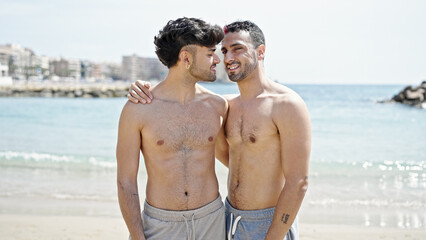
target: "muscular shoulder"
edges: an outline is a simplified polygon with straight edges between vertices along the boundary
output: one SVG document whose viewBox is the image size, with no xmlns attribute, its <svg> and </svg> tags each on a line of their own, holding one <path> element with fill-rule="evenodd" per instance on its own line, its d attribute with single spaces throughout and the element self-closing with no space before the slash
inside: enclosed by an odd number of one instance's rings
<svg viewBox="0 0 426 240">
<path fill-rule="evenodd" d="M 148 112 L 149 114 L 149 107 L 146 106 L 148 105 L 141 104 L 137 104 L 130 102 L 132 101 L 127 101 L 122 110 L 120 118 L 120 122 L 124 122 L 127 124 L 134 126 L 142 126 L 144 118 L 145 115 L 146 117 Z"/>
<path fill-rule="evenodd" d="M 226 113 L 228 109 L 228 105 L 227 101 L 224 97 L 209 90 L 199 85 L 197 85 L 198 89 L 198 93 L 199 93 L 202 99 L 202 100 L 207 102 L 214 108 L 218 111 L 218 113 L 222 115 Z"/>
<path fill-rule="evenodd" d="M 277 89 L 276 93 L 272 96 L 273 102 L 273 117 L 276 122 L 285 124 L 287 126 L 300 123 L 301 124 L 305 123 L 310 121 L 309 116 L 308 110 L 305 103 L 301 97 L 297 93 L 291 89 L 287 87 L 280 85 Z"/>
</svg>

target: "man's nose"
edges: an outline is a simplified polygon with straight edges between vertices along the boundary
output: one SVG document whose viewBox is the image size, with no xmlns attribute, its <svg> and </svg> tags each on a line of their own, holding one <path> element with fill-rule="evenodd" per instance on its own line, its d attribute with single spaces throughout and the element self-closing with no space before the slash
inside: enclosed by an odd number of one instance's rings
<svg viewBox="0 0 426 240">
<path fill-rule="evenodd" d="M 218 55 L 214 54 L 214 62 L 215 64 L 219 64 L 220 63 L 220 59 Z"/>
<path fill-rule="evenodd" d="M 224 54 L 224 63 L 228 63 L 234 61 L 234 55 L 233 57 L 232 53 L 228 52 L 229 53 Z"/>
</svg>

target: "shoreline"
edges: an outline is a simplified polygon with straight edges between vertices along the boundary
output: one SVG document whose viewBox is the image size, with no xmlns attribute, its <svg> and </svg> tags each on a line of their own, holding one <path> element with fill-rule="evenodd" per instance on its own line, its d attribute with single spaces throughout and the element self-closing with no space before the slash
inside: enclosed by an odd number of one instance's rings
<svg viewBox="0 0 426 240">
<path fill-rule="evenodd" d="M 123 81 L 114 81 L 116 82 L 96 83 L 78 83 L 72 82 L 50 83 L 37 83 L 15 84 L 8 86 L 0 86 L 0 97 L 40 97 L 49 98 L 56 97 L 79 98 L 101 98 L 124 97 L 127 95 L 131 82 Z"/>
<path fill-rule="evenodd" d="M 80 240 L 99 239 L 107 240 L 128 239 L 128 231 L 124 221 L 121 217 L 101 217 L 79 216 L 54 216 L 34 215 L 0 214 L 0 239 L 16 240 L 25 239 L 41 240 L 58 239 Z M 299 223 L 300 235 L 300 239 L 307 240 L 338 240 L 343 239 L 347 240 L 364 239 L 377 239 L 388 240 L 405 239 L 420 240 L 426 238 L 426 229 L 416 229 L 369 227 L 334 224 L 325 224 Z"/>
</svg>

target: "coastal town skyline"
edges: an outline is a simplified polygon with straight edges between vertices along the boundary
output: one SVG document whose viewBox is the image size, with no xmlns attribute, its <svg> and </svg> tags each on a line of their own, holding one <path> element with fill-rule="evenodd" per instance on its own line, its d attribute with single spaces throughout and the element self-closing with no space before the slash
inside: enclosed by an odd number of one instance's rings
<svg viewBox="0 0 426 240">
<path fill-rule="evenodd" d="M 120 62 L 102 61 L 97 62 L 87 59 L 68 58 L 63 56 L 57 57 L 39 55 L 31 48 L 17 44 L 0 44 L 0 78 L 1 85 L 7 84 L 4 78 L 9 78 L 9 85 L 11 80 L 42 81 L 46 80 L 57 81 L 65 81 L 78 82 L 82 81 L 89 82 L 101 81 L 122 80 L 133 81 L 138 79 L 158 81 L 165 77 L 168 70 L 157 58 L 143 57 L 134 54 L 126 56 L 124 54 Z"/>
<path fill-rule="evenodd" d="M 250 19 L 260 26 L 265 33 L 267 50 L 265 62 L 267 74 L 274 80 L 287 83 L 385 84 L 417 84 L 426 78 L 426 45 L 422 44 L 426 41 L 426 16 L 422 13 L 426 6 L 426 2 L 422 1 L 379 0 L 375 1 L 362 0 L 354 2 L 331 0 L 309 0 L 301 2 L 283 1 L 280 6 L 270 2 L 259 4 L 255 1 L 234 2 L 216 1 L 210 6 L 203 6 L 195 1 L 188 1 L 184 4 L 172 1 L 148 2 L 125 0 L 118 5 L 112 1 L 104 1 L 96 0 L 85 2 L 78 0 L 71 2 L 60 0 L 52 3 L 46 0 L 28 1 L 16 1 L 6 0 L 0 3 L 0 21 L 6 23 L 1 34 L 1 43 L 15 43 L 35 49 L 38 55 L 61 56 L 68 58 L 87 59 L 97 62 L 105 61 L 120 62 L 121 56 L 136 54 L 140 56 L 155 58 L 153 38 L 168 20 L 184 16 L 198 17 L 221 26 L 236 20 Z"/>
</svg>

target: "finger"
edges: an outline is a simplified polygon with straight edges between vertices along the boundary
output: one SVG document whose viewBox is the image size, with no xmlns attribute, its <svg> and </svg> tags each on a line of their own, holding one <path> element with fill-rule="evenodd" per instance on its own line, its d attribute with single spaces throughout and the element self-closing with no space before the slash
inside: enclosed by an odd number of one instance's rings
<svg viewBox="0 0 426 240">
<path fill-rule="evenodd" d="M 145 84 L 145 88 L 146 86 L 148 90 L 149 89 L 151 88 L 151 83 L 150 82 L 146 82 Z M 153 99 L 153 96 L 151 91 L 148 91 L 148 95 L 150 99 Z"/>
<path fill-rule="evenodd" d="M 145 101 L 149 98 L 147 94 L 141 90 L 141 87 L 136 85 L 136 83 L 133 83 L 131 89 L 130 93 L 131 91 L 132 96 L 140 100 L 144 99 Z"/>
<path fill-rule="evenodd" d="M 144 95 L 148 96 L 146 98 L 143 96 L 141 97 L 143 97 L 147 100 L 151 100 L 152 99 L 152 95 L 149 90 L 150 86 L 149 82 L 144 82 L 146 81 L 137 80 L 139 81 L 136 81 L 137 88 L 138 86 L 140 90 L 143 91 Z"/>
<path fill-rule="evenodd" d="M 138 103 L 138 99 L 134 98 L 129 92 L 127 95 L 128 100 L 136 104 Z"/>
<path fill-rule="evenodd" d="M 146 103 L 146 99 L 144 99 L 148 97 L 145 95 L 143 94 L 145 93 L 139 92 L 139 93 L 132 89 L 130 92 L 130 95 L 131 93 L 133 97 L 139 100 L 139 102 L 144 103 Z M 143 97 L 140 96 L 143 95 Z"/>
<path fill-rule="evenodd" d="M 132 89 L 131 91 L 130 89 L 130 94 L 140 102 L 144 104 L 146 103 L 146 100 L 139 95 L 141 94 L 139 94 L 135 91 Z"/>
</svg>

